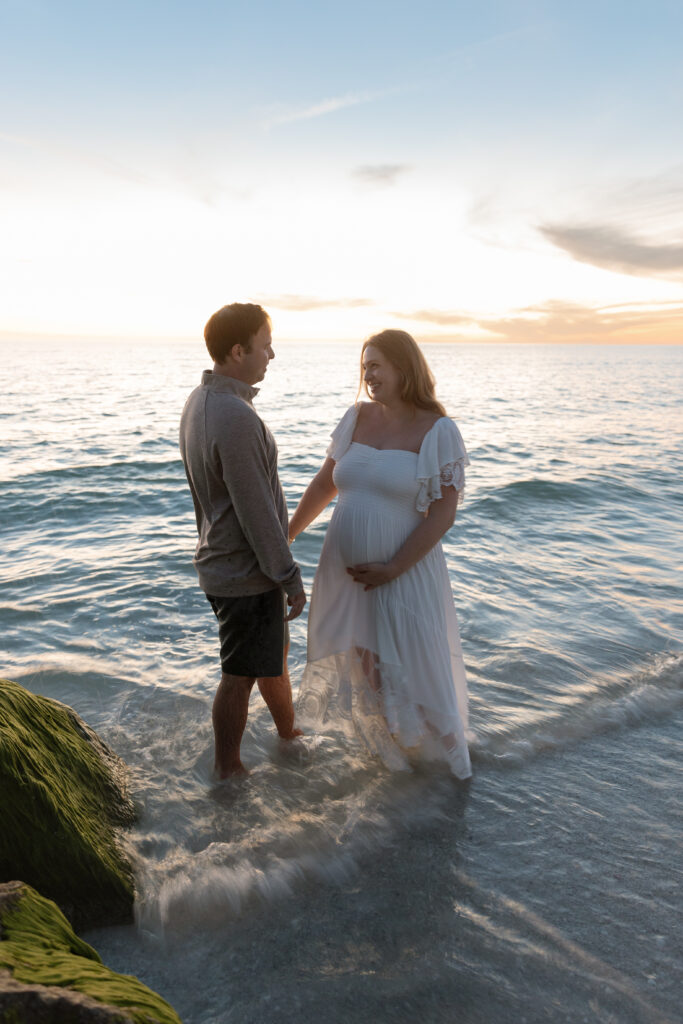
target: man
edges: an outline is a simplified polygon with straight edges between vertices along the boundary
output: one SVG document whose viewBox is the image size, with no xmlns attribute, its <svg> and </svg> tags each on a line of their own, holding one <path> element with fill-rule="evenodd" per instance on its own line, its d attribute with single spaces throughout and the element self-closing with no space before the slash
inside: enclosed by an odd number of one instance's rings
<svg viewBox="0 0 683 1024">
<path fill-rule="evenodd" d="M 199 538 L 194 559 L 200 582 L 219 622 L 222 676 L 213 705 L 212 716 L 215 739 L 215 768 L 218 779 L 247 773 L 240 758 L 240 746 L 247 719 L 250 692 L 256 680 L 282 740 L 290 740 L 302 733 L 295 728 L 291 689 L 286 663 L 289 630 L 285 622 L 299 616 L 306 602 L 300 571 L 289 551 L 287 507 L 277 471 L 277 448 L 271 433 L 251 405 L 273 355 L 269 315 L 259 305 L 234 303 L 217 311 L 207 322 L 203 335 L 214 364 L 186 401 L 180 424 L 180 449 L 194 503 Z M 284 590 L 290 610 L 285 619 Z"/>
</svg>

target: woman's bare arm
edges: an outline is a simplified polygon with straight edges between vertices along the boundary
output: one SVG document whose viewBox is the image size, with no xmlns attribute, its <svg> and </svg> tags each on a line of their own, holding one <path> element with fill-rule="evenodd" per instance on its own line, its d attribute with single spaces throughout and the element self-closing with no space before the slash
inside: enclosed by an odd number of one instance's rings
<svg viewBox="0 0 683 1024">
<path fill-rule="evenodd" d="M 335 463 L 335 459 L 328 457 L 305 491 L 293 515 L 289 525 L 289 537 L 290 543 L 313 522 L 334 497 L 338 494 L 332 478 Z"/>
<path fill-rule="evenodd" d="M 388 563 L 368 563 L 347 568 L 347 572 L 353 577 L 354 581 L 363 584 L 365 591 L 387 583 L 396 578 L 423 558 L 438 542 L 453 524 L 456 515 L 458 494 L 453 486 L 442 487 L 442 498 L 435 501 L 429 506 L 427 517 L 414 529 L 405 542 Z"/>
</svg>

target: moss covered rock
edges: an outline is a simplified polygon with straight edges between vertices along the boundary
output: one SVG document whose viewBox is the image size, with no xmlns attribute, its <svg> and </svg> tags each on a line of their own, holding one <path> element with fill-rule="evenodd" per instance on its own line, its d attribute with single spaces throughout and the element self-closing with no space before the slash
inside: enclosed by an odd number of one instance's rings
<svg viewBox="0 0 683 1024">
<path fill-rule="evenodd" d="M 134 977 L 117 974 L 104 966 L 95 950 L 77 937 L 58 907 L 21 882 L 0 885 L 0 1024 L 107 1024 L 180 1024 L 178 1016 L 164 1000 Z"/>
<path fill-rule="evenodd" d="M 57 902 L 77 928 L 130 921 L 134 897 L 133 873 L 129 862 L 118 845 L 114 828 L 133 823 L 135 811 L 126 790 L 124 765 L 71 709 L 56 701 L 33 695 L 15 683 L 0 679 L 0 882 L 20 878 Z"/>
</svg>

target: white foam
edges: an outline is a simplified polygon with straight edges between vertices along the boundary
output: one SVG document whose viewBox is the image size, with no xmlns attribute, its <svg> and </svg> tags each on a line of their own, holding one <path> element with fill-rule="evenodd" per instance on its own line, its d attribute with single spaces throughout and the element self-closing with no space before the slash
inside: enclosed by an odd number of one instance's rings
<svg viewBox="0 0 683 1024">
<path fill-rule="evenodd" d="M 487 735 L 482 731 L 471 736 L 471 751 L 477 763 L 517 766 L 527 762 L 541 753 L 565 748 L 596 735 L 625 728 L 634 728 L 668 715 L 683 707 L 683 655 L 662 655 L 653 664 L 635 676 L 615 682 L 597 684 L 582 694 L 569 707 L 564 701 L 561 712 L 555 713 L 550 709 L 539 715 L 535 713 L 533 719 Z"/>
<path fill-rule="evenodd" d="M 349 789 L 338 788 L 334 796 L 322 796 L 307 807 L 280 819 L 266 820 L 267 790 L 258 798 L 260 822 L 232 841 L 215 841 L 197 853 L 177 843 L 160 862 L 141 862 L 141 897 L 136 907 L 137 927 L 158 937 L 191 929 L 218 927 L 245 914 L 250 907 L 287 899 L 305 882 L 343 885 L 355 876 L 364 857 L 390 845 L 400 830 L 443 817 L 445 800 L 452 804 L 453 782 L 443 776 L 414 778 L 408 787 L 380 771 L 374 779 L 364 774 L 353 787 L 353 772 L 349 773 Z"/>
</svg>

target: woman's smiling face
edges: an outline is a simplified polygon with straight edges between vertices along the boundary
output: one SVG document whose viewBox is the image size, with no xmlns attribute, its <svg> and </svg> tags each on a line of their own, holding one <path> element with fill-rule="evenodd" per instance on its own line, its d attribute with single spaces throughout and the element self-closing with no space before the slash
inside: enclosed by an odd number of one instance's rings
<svg viewBox="0 0 683 1024">
<path fill-rule="evenodd" d="M 400 398 L 402 380 L 399 372 L 388 360 L 377 347 L 370 344 L 364 349 L 362 362 L 363 372 L 363 379 L 369 395 L 372 400 L 387 404 Z"/>
</svg>

